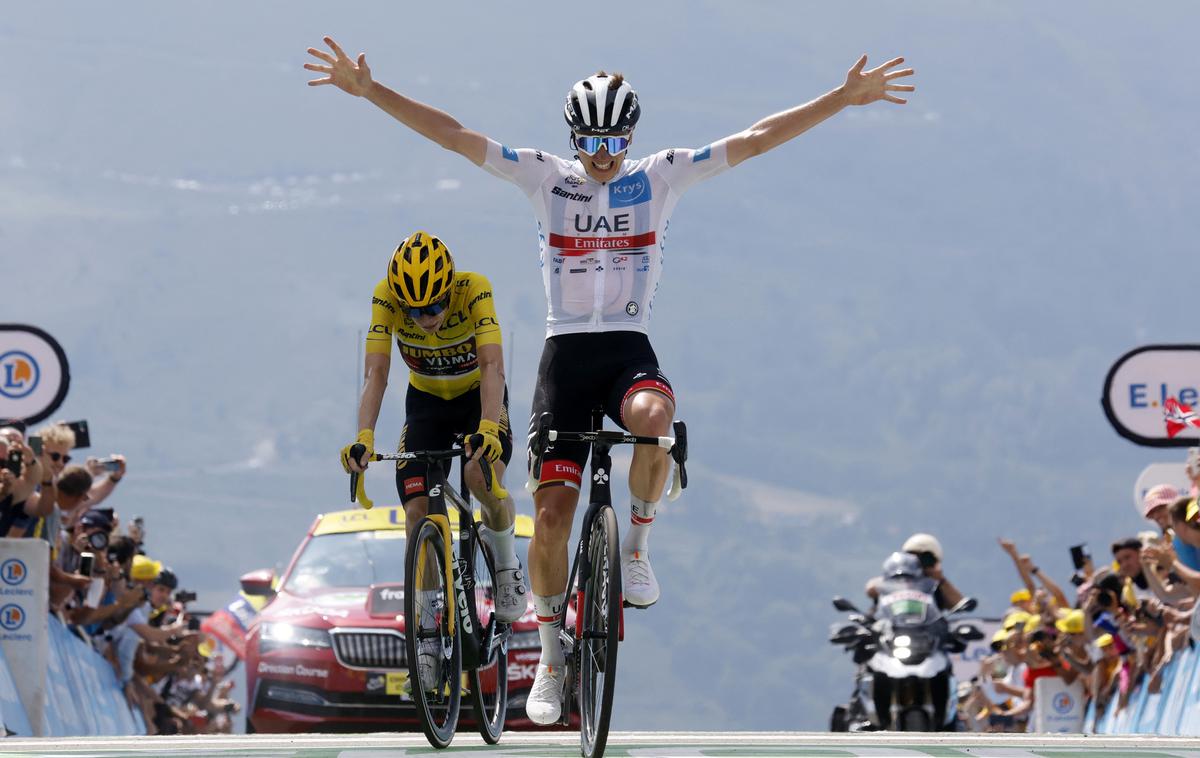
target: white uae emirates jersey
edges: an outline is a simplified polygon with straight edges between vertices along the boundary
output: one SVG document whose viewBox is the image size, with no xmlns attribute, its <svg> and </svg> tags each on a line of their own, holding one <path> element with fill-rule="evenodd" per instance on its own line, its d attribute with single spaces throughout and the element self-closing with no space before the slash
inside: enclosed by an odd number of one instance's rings
<svg viewBox="0 0 1200 758">
<path fill-rule="evenodd" d="M 724 140 L 698 150 L 671 148 L 637 160 L 626 159 L 615 179 L 603 185 L 591 179 L 577 159 L 568 160 L 534 149 L 511 149 L 489 139 L 484 169 L 519 186 L 531 201 L 537 219 L 541 266 L 548 303 L 547 336 L 582 332 L 631 331 L 646 332 L 662 269 L 669 216 L 687 188 L 728 168 Z"/>
</svg>

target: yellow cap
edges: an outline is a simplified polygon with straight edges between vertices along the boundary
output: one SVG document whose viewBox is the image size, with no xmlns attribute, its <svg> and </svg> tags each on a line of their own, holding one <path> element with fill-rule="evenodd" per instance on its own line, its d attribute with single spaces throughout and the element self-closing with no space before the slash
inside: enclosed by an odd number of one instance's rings
<svg viewBox="0 0 1200 758">
<path fill-rule="evenodd" d="M 1010 603 L 1015 604 L 1032 600 L 1032 596 L 1027 588 L 1022 588 L 1013 592 L 1010 596 Z"/>
<path fill-rule="evenodd" d="M 1069 634 L 1081 634 L 1084 630 L 1084 615 L 1082 610 L 1075 609 L 1069 612 L 1064 617 L 1057 620 L 1055 624 L 1059 631 Z"/>
<path fill-rule="evenodd" d="M 1011 630 L 1019 626 L 1023 626 L 1030 617 L 1029 613 L 1022 611 L 1016 611 L 1007 615 L 1004 619 L 1003 624 L 1003 628 L 1007 630 Z"/>
<path fill-rule="evenodd" d="M 1042 626 L 1042 619 L 1040 615 L 1035 614 L 1029 616 L 1029 618 L 1025 621 L 1023 631 L 1027 634 L 1034 632 Z"/>
<path fill-rule="evenodd" d="M 1188 502 L 1185 516 L 1187 521 L 1194 521 L 1200 513 L 1200 499 L 1196 498 L 1193 498 Z"/>
<path fill-rule="evenodd" d="M 137 581 L 152 581 L 161 573 L 162 564 L 143 555 L 135 555 L 133 559 L 130 574 L 131 579 Z"/>
<path fill-rule="evenodd" d="M 1012 631 L 1005 629 L 999 629 L 993 636 L 991 641 L 992 641 L 993 646 L 1003 643 L 1012 636 Z"/>
<path fill-rule="evenodd" d="M 1095 641 L 1095 643 L 1098 647 L 1103 648 L 1107 647 L 1113 644 L 1114 640 L 1111 634 L 1107 634 L 1100 635 Z"/>
<path fill-rule="evenodd" d="M 205 658 L 211 658 L 215 651 L 213 643 L 206 637 L 197 647 L 197 652 Z"/>
</svg>

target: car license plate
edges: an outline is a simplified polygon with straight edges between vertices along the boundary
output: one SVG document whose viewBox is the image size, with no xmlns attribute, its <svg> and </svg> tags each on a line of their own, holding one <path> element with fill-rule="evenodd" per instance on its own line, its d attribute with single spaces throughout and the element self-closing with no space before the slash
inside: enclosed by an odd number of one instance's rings
<svg viewBox="0 0 1200 758">
<path fill-rule="evenodd" d="M 371 672 L 367 675 L 365 688 L 368 693 L 383 694 L 391 696 L 397 696 L 406 701 L 411 699 L 408 687 L 408 671 L 389 671 L 387 672 Z"/>
</svg>

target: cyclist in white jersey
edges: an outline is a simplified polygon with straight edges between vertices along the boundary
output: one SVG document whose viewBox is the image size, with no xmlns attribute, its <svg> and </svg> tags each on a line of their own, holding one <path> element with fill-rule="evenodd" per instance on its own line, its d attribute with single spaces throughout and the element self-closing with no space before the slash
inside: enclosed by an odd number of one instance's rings
<svg viewBox="0 0 1200 758">
<path fill-rule="evenodd" d="M 351 60 L 330 37 L 325 38 L 331 52 L 308 48 L 322 63 L 307 63 L 304 68 L 326 75 L 309 85 L 333 84 L 349 94 L 364 97 L 414 131 L 518 186 L 531 201 L 537 219 L 540 258 L 548 303 L 547 338 L 539 369 L 532 420 L 545 411 L 553 412 L 558 429 L 588 429 L 593 408 L 601 405 L 613 420 L 636 435 L 667 436 L 675 411 L 675 397 L 646 336 L 663 261 L 669 217 L 682 194 L 692 185 L 781 145 L 849 106 L 879 102 L 906 103 L 894 93 L 914 91 L 914 86 L 893 81 L 913 74 L 900 57 L 868 71 L 863 55 L 849 71 L 843 84 L 810 102 L 764 118 L 747 129 L 699 149 L 668 149 L 634 161 L 626 156 L 641 110 L 636 93 L 620 74 L 598 73 L 573 85 L 564 110 L 574 155 L 568 160 L 538 149 L 513 149 L 465 127 L 448 114 L 393 91 L 373 79 L 363 53 Z M 558 443 L 546 453 L 535 502 L 535 532 L 529 551 L 529 570 L 542 643 L 541 659 L 526 707 L 530 720 L 545 725 L 559 720 L 564 658 L 555 629 L 564 605 L 568 565 L 567 546 L 588 447 Z M 636 445 L 630 470 L 631 525 L 621 545 L 624 599 L 644 608 L 658 601 L 659 588 L 648 559 L 647 538 L 669 472 L 670 458 L 660 449 Z"/>
</svg>

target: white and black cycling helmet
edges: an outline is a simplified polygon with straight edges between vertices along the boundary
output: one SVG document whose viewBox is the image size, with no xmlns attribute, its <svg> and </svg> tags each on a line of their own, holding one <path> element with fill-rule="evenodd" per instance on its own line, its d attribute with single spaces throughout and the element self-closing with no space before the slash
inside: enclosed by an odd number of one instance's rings
<svg viewBox="0 0 1200 758">
<path fill-rule="evenodd" d="M 575 84 L 568 93 L 564 110 L 565 118 L 572 131 L 590 134 L 601 135 L 626 133 L 632 130 L 641 116 L 637 93 L 620 74 L 610 75 L 602 71 Z"/>
</svg>

